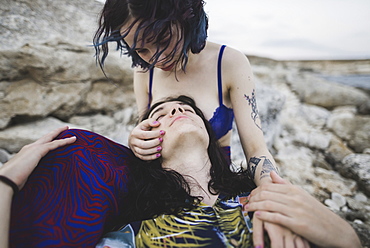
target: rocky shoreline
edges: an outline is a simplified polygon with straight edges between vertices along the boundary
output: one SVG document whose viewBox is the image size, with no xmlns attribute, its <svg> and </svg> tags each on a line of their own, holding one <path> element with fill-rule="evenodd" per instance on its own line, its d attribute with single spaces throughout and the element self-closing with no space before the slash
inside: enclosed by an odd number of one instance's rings
<svg viewBox="0 0 370 248">
<path fill-rule="evenodd" d="M 106 66 L 107 79 L 95 64 L 93 48 L 86 45 L 91 43 L 91 39 L 97 14 L 101 7 L 101 3 L 94 1 L 46 1 L 16 0 L 7 2 L 0 7 L 1 30 L 0 69 L 0 166 L 24 145 L 33 141 L 48 131 L 65 124 L 73 127 L 87 129 L 109 137 L 118 142 L 126 144 L 129 132 L 136 123 L 136 111 L 132 85 L 132 72 L 129 59 L 118 56 L 118 51 L 109 56 Z M 281 174 L 293 183 L 301 186 L 349 222 L 357 231 L 365 248 L 370 246 L 370 94 L 368 88 L 356 88 L 332 82 L 328 76 L 370 75 L 370 60 L 344 61 L 278 61 L 265 58 L 248 56 L 254 72 L 257 90 L 257 99 L 266 140 L 278 164 Z M 238 142 L 237 132 L 233 132 L 232 157 L 235 165 L 245 165 L 244 156 Z"/>
</svg>

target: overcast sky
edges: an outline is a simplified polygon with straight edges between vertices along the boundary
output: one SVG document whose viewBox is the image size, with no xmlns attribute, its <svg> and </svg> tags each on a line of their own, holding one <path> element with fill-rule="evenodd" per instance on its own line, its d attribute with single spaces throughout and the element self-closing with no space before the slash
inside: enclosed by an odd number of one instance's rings
<svg viewBox="0 0 370 248">
<path fill-rule="evenodd" d="M 351 59 L 370 58 L 370 0 L 226 0 L 206 0 L 206 11 L 210 18 L 209 40 L 228 45 L 239 49 L 248 54 L 265 56 L 277 59 Z"/>
<path fill-rule="evenodd" d="M 205 8 L 210 20 L 209 35 L 209 40 L 234 47 L 248 54 L 268 57 L 278 59 L 370 59 L 370 0 L 206 0 Z"/>
</svg>

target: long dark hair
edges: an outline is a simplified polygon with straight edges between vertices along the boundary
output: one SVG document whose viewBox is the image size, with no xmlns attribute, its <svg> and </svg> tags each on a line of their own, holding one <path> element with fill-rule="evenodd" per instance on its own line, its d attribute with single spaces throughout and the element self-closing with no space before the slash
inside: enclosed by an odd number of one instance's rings
<svg viewBox="0 0 370 248">
<path fill-rule="evenodd" d="M 165 57 L 165 61 L 170 61 L 177 52 L 181 50 L 181 55 L 177 62 L 181 64 L 184 71 L 188 60 L 188 53 L 190 49 L 192 53 L 198 53 L 204 48 L 207 36 L 208 22 L 208 18 L 203 7 L 204 3 L 203 0 L 106 0 L 106 2 L 100 16 L 99 23 L 99 27 L 94 36 L 94 44 L 96 52 L 96 58 L 99 65 L 103 68 L 104 61 L 109 53 L 108 42 L 113 41 L 117 43 L 117 50 L 132 57 L 132 66 L 140 66 L 144 69 L 152 69 L 161 55 L 170 44 L 172 38 L 174 38 L 173 27 L 177 27 L 179 36 L 174 51 Z M 152 59 L 150 64 L 145 61 L 136 53 L 135 49 L 138 44 L 138 36 L 140 32 L 145 38 L 145 40 L 157 45 L 157 50 Z M 133 46 L 129 47 L 124 39 L 136 23 L 138 25 L 134 35 L 135 37 Z M 134 21 L 123 34 L 120 34 L 120 28 L 130 20 Z"/>
<path fill-rule="evenodd" d="M 148 162 L 141 162 L 131 167 L 131 179 L 128 185 L 128 193 L 126 201 L 128 208 L 123 211 L 124 222 L 127 223 L 131 221 L 151 218 L 160 214 L 177 214 L 183 209 L 191 209 L 203 199 L 199 196 L 194 196 L 190 195 L 190 187 L 183 176 L 175 171 L 161 168 L 161 158 Z M 163 103 L 171 101 L 179 101 L 192 107 L 195 111 L 202 119 L 209 135 L 209 145 L 207 149 L 211 164 L 210 173 L 211 179 L 208 185 L 209 191 L 213 194 L 217 194 L 221 193 L 226 196 L 231 197 L 235 196 L 244 192 L 248 192 L 253 189 L 255 185 L 248 172 L 241 169 L 236 172 L 232 171 L 223 154 L 219 146 L 216 138 L 209 123 L 200 109 L 196 107 L 194 100 L 186 96 L 181 96 L 174 98 L 169 98 L 163 101 L 155 103 L 143 116 L 142 120 L 147 119 L 152 110 Z"/>
</svg>

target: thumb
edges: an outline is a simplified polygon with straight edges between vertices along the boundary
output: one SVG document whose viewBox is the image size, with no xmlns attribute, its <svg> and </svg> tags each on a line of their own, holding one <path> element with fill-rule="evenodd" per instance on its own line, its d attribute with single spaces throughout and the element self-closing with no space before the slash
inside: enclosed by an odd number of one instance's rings
<svg viewBox="0 0 370 248">
<path fill-rule="evenodd" d="M 275 171 L 271 171 L 270 173 L 270 177 L 271 177 L 273 183 L 282 184 L 288 184 L 288 182 L 280 177 Z"/>
</svg>

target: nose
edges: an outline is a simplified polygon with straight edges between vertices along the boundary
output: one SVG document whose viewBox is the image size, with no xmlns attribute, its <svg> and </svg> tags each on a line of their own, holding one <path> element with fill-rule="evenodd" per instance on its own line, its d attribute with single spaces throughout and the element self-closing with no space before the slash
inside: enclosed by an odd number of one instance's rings
<svg viewBox="0 0 370 248">
<path fill-rule="evenodd" d="M 170 113 L 170 116 L 173 117 L 174 115 L 181 114 L 185 112 L 183 108 L 181 106 L 177 106 L 173 108 Z"/>
</svg>

